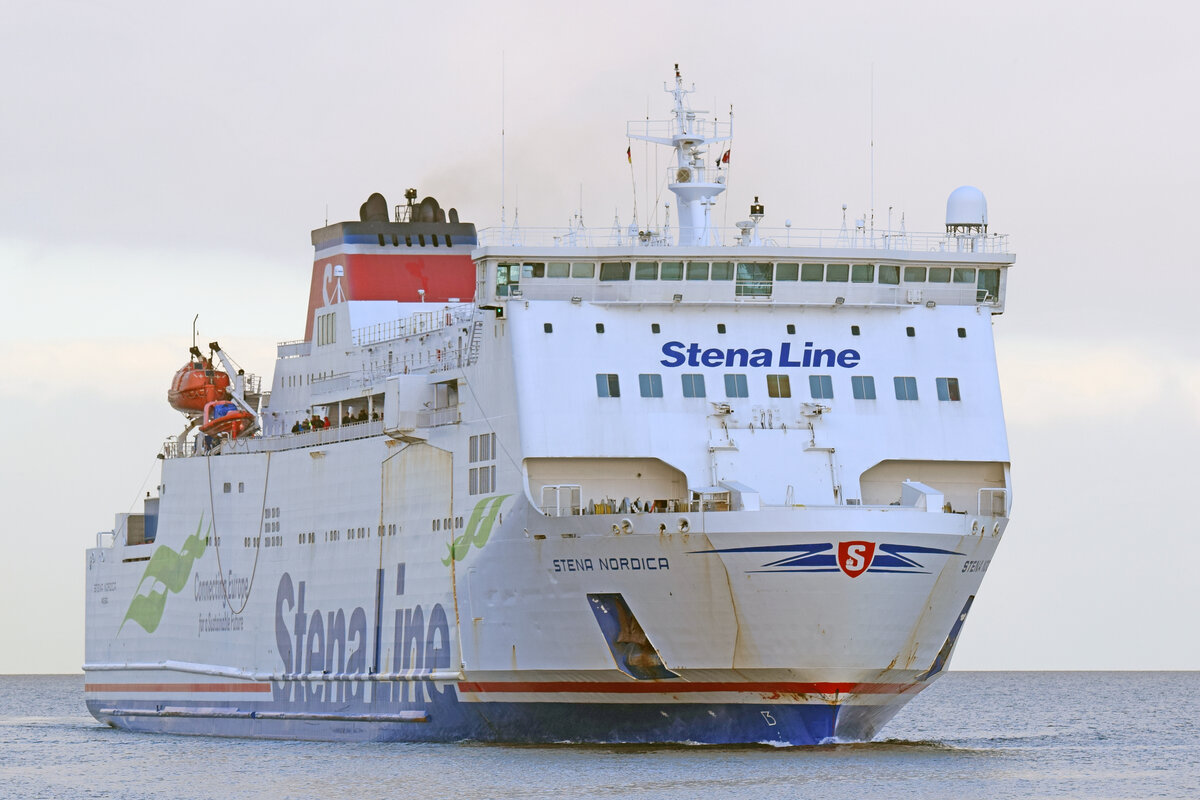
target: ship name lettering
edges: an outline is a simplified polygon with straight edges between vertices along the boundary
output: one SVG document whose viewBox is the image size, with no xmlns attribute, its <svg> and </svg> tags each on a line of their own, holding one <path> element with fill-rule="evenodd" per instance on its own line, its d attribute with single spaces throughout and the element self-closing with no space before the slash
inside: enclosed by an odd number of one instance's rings
<svg viewBox="0 0 1200 800">
<path fill-rule="evenodd" d="M 696 342 L 687 343 L 672 341 L 664 344 L 660 352 L 666 357 L 659 361 L 664 367 L 771 367 L 777 365 L 782 368 L 795 367 L 809 368 L 832 367 L 854 368 L 861 362 L 861 354 L 852 348 L 839 350 L 817 347 L 810 341 L 804 343 L 803 349 L 793 356 L 792 342 L 781 342 L 778 348 L 778 359 L 771 348 L 705 348 Z"/>
<path fill-rule="evenodd" d="M 990 559 L 985 560 L 969 560 L 964 562 L 961 571 L 963 573 L 969 573 L 982 572 L 986 570 L 990 564 Z"/>
</svg>

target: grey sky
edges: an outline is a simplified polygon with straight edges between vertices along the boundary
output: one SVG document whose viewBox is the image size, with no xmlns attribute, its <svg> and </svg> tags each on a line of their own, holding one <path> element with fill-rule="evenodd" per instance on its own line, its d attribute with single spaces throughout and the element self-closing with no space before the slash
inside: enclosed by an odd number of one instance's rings
<svg viewBox="0 0 1200 800">
<path fill-rule="evenodd" d="M 1011 234 L 1019 258 L 1010 280 L 1009 311 L 996 324 L 1016 486 L 1014 520 L 964 632 L 954 665 L 959 668 L 1200 668 L 1200 640 L 1193 634 L 1200 593 L 1192 571 L 1200 550 L 1187 500 L 1198 476 L 1193 454 L 1200 448 L 1200 362 L 1191 278 L 1196 268 L 1200 62 L 1193 40 L 1200 13 L 1183 3 L 1144 2 L 1112 11 L 1082 3 L 611 4 L 579 11 L 560 3 L 340 4 L 8 2 L 0 32 L 0 268 L 6 290 L 0 303 L 0 395 L 6 415 L 0 461 L 6 557 L 0 560 L 0 672 L 77 670 L 82 658 L 85 547 L 154 482 L 156 448 L 181 425 L 165 401 L 166 384 L 186 353 L 193 314 L 200 313 L 201 336 L 220 339 L 249 371 L 270 375 L 274 342 L 301 336 L 311 254 L 307 232 L 324 221 L 351 218 L 371 190 L 397 203 L 412 185 L 483 227 L 500 219 L 501 67 L 504 63 L 508 215 L 519 210 L 521 226 L 564 225 L 580 207 L 591 228 L 630 222 L 632 199 L 624 122 L 668 109 L 662 87 L 676 61 L 699 90 L 695 105 L 735 119 L 727 224 L 743 218 L 754 194 L 767 206 L 767 226 L 838 227 L 844 202 L 853 216 L 869 210 L 870 74 L 874 63 L 875 199 L 877 226 L 904 211 L 909 231 L 939 229 L 948 192 L 967 182 L 986 192 L 993 230 Z M 633 146 L 639 213 L 652 205 L 641 145 Z"/>
</svg>

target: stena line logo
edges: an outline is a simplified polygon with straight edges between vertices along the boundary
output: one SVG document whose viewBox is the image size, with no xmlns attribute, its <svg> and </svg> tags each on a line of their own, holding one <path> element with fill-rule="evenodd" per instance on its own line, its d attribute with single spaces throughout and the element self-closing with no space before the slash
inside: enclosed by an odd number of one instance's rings
<svg viewBox="0 0 1200 800">
<path fill-rule="evenodd" d="M 812 341 L 805 342 L 803 348 L 794 348 L 790 342 L 781 342 L 777 350 L 772 348 L 729 348 L 703 347 L 699 342 L 683 343 L 676 340 L 664 344 L 660 350 L 665 357 L 659 362 L 666 367 L 780 367 L 785 368 L 832 367 L 855 368 L 861 360 L 860 352 L 851 348 L 839 350 L 816 347 Z"/>
<path fill-rule="evenodd" d="M 875 550 L 875 543 L 864 541 L 839 542 L 838 549 L 838 565 L 842 572 L 851 578 L 856 578 L 868 569 L 872 561 Z"/>
</svg>

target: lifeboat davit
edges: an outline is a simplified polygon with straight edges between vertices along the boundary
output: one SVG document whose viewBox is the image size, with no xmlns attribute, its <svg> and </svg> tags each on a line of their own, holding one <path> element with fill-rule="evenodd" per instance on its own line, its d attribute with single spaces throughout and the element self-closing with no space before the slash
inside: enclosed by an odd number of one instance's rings
<svg viewBox="0 0 1200 800">
<path fill-rule="evenodd" d="M 207 436 L 215 437 L 227 433 L 231 439 L 236 439 L 254 418 L 252 414 L 238 408 L 235 404 L 222 401 L 211 401 L 204 406 L 204 420 L 199 430 Z"/>
<path fill-rule="evenodd" d="M 186 412 L 191 411 L 198 412 L 204 410 L 208 403 L 227 399 L 230 379 L 227 373 L 213 369 L 212 363 L 207 359 L 201 358 L 188 362 L 176 372 L 167 395 L 169 404 L 177 410 Z"/>
</svg>

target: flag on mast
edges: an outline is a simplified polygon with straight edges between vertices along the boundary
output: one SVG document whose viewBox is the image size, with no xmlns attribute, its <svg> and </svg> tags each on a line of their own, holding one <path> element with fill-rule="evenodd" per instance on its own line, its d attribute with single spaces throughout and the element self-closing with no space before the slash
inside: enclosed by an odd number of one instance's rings
<svg viewBox="0 0 1200 800">
<path fill-rule="evenodd" d="M 717 164 L 718 168 L 722 164 L 730 164 L 730 153 L 731 151 L 727 149 L 724 152 L 722 156 L 718 159 Z"/>
<path fill-rule="evenodd" d="M 631 146 L 627 146 L 627 159 L 628 163 L 632 164 L 631 150 Z"/>
</svg>

